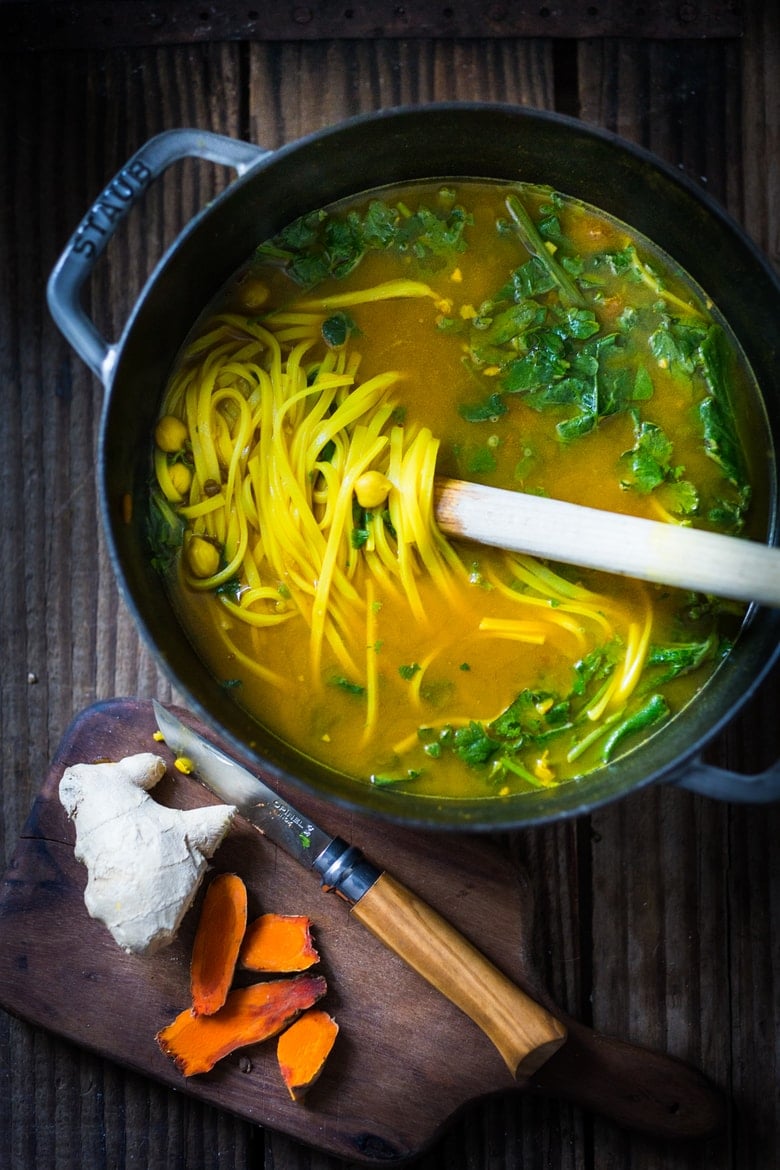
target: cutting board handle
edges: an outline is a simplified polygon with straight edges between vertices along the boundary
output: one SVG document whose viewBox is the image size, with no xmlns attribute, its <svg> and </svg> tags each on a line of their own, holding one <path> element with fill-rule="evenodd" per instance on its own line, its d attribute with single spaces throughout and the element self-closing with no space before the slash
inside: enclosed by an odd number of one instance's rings
<svg viewBox="0 0 780 1170">
<path fill-rule="evenodd" d="M 527 1090 L 569 1102 L 608 1119 L 622 1127 L 663 1139 L 689 1139 L 710 1137 L 724 1129 L 728 1113 L 726 1099 L 719 1089 L 697 1069 L 677 1058 L 636 1045 L 607 1037 L 561 1013 L 568 1030 L 568 1042 L 540 1068 L 528 1084 Z"/>
</svg>

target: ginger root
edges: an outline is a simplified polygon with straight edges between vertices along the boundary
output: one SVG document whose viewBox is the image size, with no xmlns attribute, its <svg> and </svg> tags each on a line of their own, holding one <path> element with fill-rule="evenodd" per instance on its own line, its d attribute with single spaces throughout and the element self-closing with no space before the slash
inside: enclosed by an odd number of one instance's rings
<svg viewBox="0 0 780 1170">
<path fill-rule="evenodd" d="M 116 941 L 126 952 L 150 954 L 171 943 L 194 898 L 208 862 L 227 833 L 238 810 L 230 805 L 209 806 L 185 811 L 166 808 L 155 801 L 148 793 L 165 773 L 165 761 L 152 753 L 142 753 L 114 762 L 74 765 L 65 770 L 59 786 L 60 801 L 76 826 L 75 855 L 89 870 L 84 902 L 90 915 L 105 924 Z"/>
</svg>

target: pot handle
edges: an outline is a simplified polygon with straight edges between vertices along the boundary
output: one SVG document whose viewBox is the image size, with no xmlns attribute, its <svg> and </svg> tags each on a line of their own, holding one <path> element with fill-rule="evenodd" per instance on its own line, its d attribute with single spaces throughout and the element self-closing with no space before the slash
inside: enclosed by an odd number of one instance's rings
<svg viewBox="0 0 780 1170">
<path fill-rule="evenodd" d="M 183 128 L 164 132 L 148 140 L 118 172 L 95 201 L 68 242 L 48 281 L 47 298 L 50 311 L 59 329 L 84 361 L 105 385 L 111 373 L 118 347 L 107 342 L 86 314 L 80 302 L 81 289 L 118 226 L 152 183 L 173 163 L 192 156 L 234 168 L 240 176 L 271 152 L 246 142 L 204 130 Z"/>
<path fill-rule="evenodd" d="M 685 773 L 674 781 L 678 786 L 698 794 L 723 801 L 745 804 L 767 804 L 780 801 L 780 760 L 763 772 L 754 774 L 744 774 L 706 764 L 700 757 L 696 757 L 687 767 Z"/>
</svg>

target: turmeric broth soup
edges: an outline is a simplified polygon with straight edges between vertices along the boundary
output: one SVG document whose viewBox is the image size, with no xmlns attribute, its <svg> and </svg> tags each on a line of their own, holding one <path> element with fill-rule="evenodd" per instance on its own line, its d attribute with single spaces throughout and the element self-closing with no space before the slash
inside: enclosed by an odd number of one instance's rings
<svg viewBox="0 0 780 1170">
<path fill-rule="evenodd" d="M 648 241 L 599 211 L 543 187 L 468 181 L 393 187 L 308 215 L 260 246 L 194 329 L 168 384 L 155 434 L 150 529 L 155 558 L 186 631 L 212 672 L 253 717 L 297 749 L 361 782 L 439 797 L 492 797 L 569 783 L 635 747 L 688 704 L 727 655 L 743 620 L 744 606 L 443 537 L 434 515 L 434 475 L 443 475 L 730 534 L 761 536 L 767 505 L 756 490 L 770 446 L 760 399 L 734 339 L 706 296 Z"/>
</svg>

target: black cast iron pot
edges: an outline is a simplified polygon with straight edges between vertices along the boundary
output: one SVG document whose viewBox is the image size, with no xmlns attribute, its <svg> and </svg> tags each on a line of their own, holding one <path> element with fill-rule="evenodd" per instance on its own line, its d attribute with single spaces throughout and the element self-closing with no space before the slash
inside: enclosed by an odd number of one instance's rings
<svg viewBox="0 0 780 1170">
<path fill-rule="evenodd" d="M 652 238 L 713 297 L 738 338 L 761 386 L 774 450 L 767 453 L 766 472 L 771 501 L 767 543 L 780 544 L 776 451 L 780 445 L 780 356 L 778 349 L 780 282 L 740 228 L 700 190 L 644 150 L 576 120 L 544 112 L 502 105 L 449 103 L 363 115 L 272 152 L 197 130 L 171 131 L 150 140 L 106 187 L 73 235 L 49 282 L 49 306 L 60 329 L 105 385 L 106 395 L 96 462 L 104 522 L 119 587 L 145 639 L 192 708 L 240 750 L 254 756 L 272 784 L 275 775 L 360 811 L 422 826 L 493 829 L 515 827 L 583 813 L 654 781 L 672 781 L 723 799 L 751 801 L 780 799 L 780 764 L 753 778 L 708 767 L 700 758 L 704 747 L 750 698 L 775 661 L 780 643 L 780 611 L 753 607 L 731 655 L 693 703 L 631 754 L 573 784 L 505 799 L 439 801 L 361 785 L 316 764 L 258 726 L 212 678 L 184 635 L 151 567 L 144 526 L 152 430 L 167 377 L 179 349 L 203 308 L 258 244 L 298 216 L 336 200 L 394 182 L 425 178 L 468 177 L 542 182 L 603 209 Z M 152 274 L 116 344 L 107 344 L 80 307 L 79 292 L 118 222 L 167 166 L 183 157 L 199 157 L 234 167 L 239 177 L 188 224 Z M 121 506 L 127 492 L 133 497 L 132 519 L 128 524 Z"/>
</svg>

